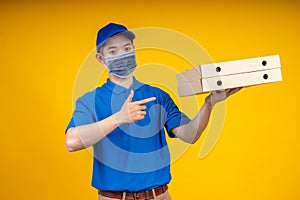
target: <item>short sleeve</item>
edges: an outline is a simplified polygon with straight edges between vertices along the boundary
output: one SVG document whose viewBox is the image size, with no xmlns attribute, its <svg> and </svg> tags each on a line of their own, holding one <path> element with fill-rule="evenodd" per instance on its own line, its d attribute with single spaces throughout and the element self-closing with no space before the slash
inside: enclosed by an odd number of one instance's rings
<svg viewBox="0 0 300 200">
<path fill-rule="evenodd" d="M 168 133 L 169 137 L 170 137 L 174 138 L 175 136 L 171 131 L 172 129 L 185 124 L 191 121 L 184 113 L 180 111 L 170 96 L 166 93 L 165 92 L 164 99 L 164 106 L 166 113 L 166 120 L 165 127 Z"/>
<path fill-rule="evenodd" d="M 69 128 L 92 123 L 96 122 L 95 114 L 94 113 L 96 112 L 93 112 L 94 108 L 94 103 L 91 102 L 94 100 L 81 97 L 76 101 L 76 105 L 75 110 L 74 110 L 70 121 L 66 128 L 65 133 L 66 133 Z"/>
</svg>

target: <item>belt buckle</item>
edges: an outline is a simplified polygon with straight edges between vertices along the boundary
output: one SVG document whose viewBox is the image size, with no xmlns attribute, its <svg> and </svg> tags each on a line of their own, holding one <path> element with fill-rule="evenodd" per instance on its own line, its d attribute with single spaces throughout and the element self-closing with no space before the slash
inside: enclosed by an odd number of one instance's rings
<svg viewBox="0 0 300 200">
<path fill-rule="evenodd" d="M 134 200 L 138 200 L 138 196 L 136 192 L 133 193 Z"/>
<path fill-rule="evenodd" d="M 150 195 L 149 190 L 146 190 L 145 193 L 145 198 L 146 200 L 150 199 Z"/>
</svg>

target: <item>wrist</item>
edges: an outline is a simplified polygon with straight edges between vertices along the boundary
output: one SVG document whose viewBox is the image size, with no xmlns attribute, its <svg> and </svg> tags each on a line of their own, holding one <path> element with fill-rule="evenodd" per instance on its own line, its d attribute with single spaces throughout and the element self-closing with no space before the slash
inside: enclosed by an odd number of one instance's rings
<svg viewBox="0 0 300 200">
<path fill-rule="evenodd" d="M 215 104 L 212 102 L 211 97 L 209 94 L 208 98 L 207 96 L 204 103 L 208 109 L 212 110 L 212 108 L 213 108 Z"/>
<path fill-rule="evenodd" d="M 124 123 L 121 117 L 120 118 L 120 113 L 118 112 L 114 113 L 112 116 L 114 121 L 117 126 L 121 126 L 120 125 L 124 124 Z"/>
</svg>

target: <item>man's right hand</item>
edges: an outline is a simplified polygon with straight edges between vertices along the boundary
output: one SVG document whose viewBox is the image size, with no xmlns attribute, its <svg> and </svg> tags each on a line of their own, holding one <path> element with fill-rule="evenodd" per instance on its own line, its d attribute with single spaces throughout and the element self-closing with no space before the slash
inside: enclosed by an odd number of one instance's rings
<svg viewBox="0 0 300 200">
<path fill-rule="evenodd" d="M 140 120 L 144 119 L 144 118 L 146 114 L 146 107 L 147 106 L 143 105 L 149 102 L 155 101 L 157 99 L 154 97 L 152 97 L 145 99 L 133 102 L 132 101 L 134 95 L 134 91 L 132 89 L 128 97 L 124 103 L 120 111 L 114 114 L 114 118 L 115 118 L 117 124 L 120 125 L 126 123 L 133 123 Z"/>
</svg>

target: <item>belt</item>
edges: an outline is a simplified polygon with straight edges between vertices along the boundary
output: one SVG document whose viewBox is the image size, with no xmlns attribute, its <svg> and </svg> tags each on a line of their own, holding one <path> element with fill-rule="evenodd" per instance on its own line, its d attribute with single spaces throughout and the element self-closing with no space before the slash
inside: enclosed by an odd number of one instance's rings
<svg viewBox="0 0 300 200">
<path fill-rule="evenodd" d="M 160 195 L 167 191 L 168 187 L 167 185 L 163 185 L 153 189 L 153 190 L 149 190 L 136 192 L 131 192 L 113 191 L 106 191 L 98 190 L 98 194 L 99 194 L 106 197 L 117 199 L 122 199 L 122 198 L 126 200 L 148 200 L 152 199 L 156 196 Z M 125 196 L 125 198 L 123 198 L 123 193 Z M 153 192 L 154 190 L 155 194 L 153 194 Z"/>
</svg>

